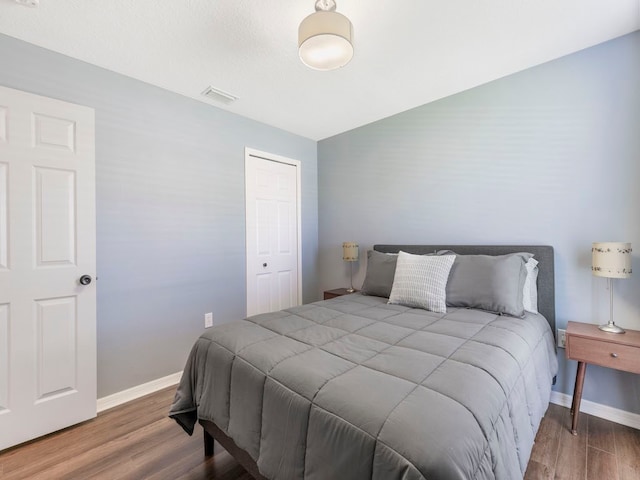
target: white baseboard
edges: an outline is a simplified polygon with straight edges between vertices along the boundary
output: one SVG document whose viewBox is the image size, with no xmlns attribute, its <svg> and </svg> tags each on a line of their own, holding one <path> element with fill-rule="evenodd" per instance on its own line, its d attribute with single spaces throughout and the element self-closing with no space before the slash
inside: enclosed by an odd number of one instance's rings
<svg viewBox="0 0 640 480">
<path fill-rule="evenodd" d="M 640 429 L 640 415 L 590 401 L 581 399 L 580 411 L 588 414 L 637 429 Z M 555 404 L 570 408 L 572 401 L 572 396 L 566 394 L 553 391 L 551 394 L 551 402 Z"/>
<path fill-rule="evenodd" d="M 167 387 L 175 385 L 179 382 L 183 372 L 176 372 L 176 373 L 124 390 L 97 400 L 97 412 L 99 413 L 103 411 L 141 397 L 145 395 L 153 393 Z"/>
</svg>

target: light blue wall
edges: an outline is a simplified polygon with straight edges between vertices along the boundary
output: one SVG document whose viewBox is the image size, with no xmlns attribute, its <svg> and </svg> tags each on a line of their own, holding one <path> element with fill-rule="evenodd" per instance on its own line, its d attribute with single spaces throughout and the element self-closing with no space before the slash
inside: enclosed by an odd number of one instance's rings
<svg viewBox="0 0 640 480">
<path fill-rule="evenodd" d="M 542 243 L 556 247 L 557 318 L 560 328 L 570 319 L 597 323 L 607 318 L 608 299 L 603 282 L 590 276 L 590 242 L 600 240 L 626 240 L 640 249 L 640 33 L 636 33 L 320 142 L 316 143 L 0 34 L 0 81 L 3 85 L 96 108 L 97 215 L 98 231 L 98 327 L 99 397 L 181 370 L 194 338 L 202 331 L 203 313 L 211 310 L 219 321 L 227 321 L 245 314 L 243 150 L 246 146 L 301 160 L 303 175 L 303 287 L 305 303 L 317 299 L 322 289 L 348 285 L 348 268 L 341 259 L 340 242 L 358 240 L 362 252 L 373 243 Z M 589 366 L 584 398 L 640 414 L 640 381 L 634 376 Z M 618 323 L 640 330 L 640 274 L 616 283 L 616 311 Z M 576 365 L 562 360 L 557 390 L 570 392 Z M 364 262 L 358 264 L 355 285 L 364 277 Z M 639 273 L 637 252 L 632 264 Z"/>
<path fill-rule="evenodd" d="M 616 281 L 616 318 L 621 325 L 640 330 L 640 150 L 640 31 L 635 33 L 319 142 L 318 146 L 320 289 L 348 286 L 348 267 L 341 259 L 341 241 L 359 241 L 362 258 L 373 243 L 548 244 L 555 247 L 557 322 L 562 329 L 569 320 L 602 324 L 608 317 L 608 296 L 603 279 L 592 277 L 590 270 L 590 248 L 593 241 L 631 241 L 635 247 L 632 279 Z M 583 398 L 640 414 L 640 377 L 589 366 Z M 564 362 L 564 350 L 560 350 L 561 364 L 557 391 L 572 393 L 576 362 Z M 364 278 L 365 260 L 359 262 L 354 285 L 359 286 Z"/>
<path fill-rule="evenodd" d="M 246 309 L 245 263 L 244 146 L 300 160 L 302 167 L 302 248 L 303 296 L 306 303 L 317 299 L 317 143 L 100 68 L 0 35 L 0 85 L 89 106 L 96 110 L 96 134 L 98 349 L 98 397 L 103 396 L 180 371 L 195 339 L 203 330 L 203 313 L 212 311 L 217 322 L 244 317 Z"/>
</svg>

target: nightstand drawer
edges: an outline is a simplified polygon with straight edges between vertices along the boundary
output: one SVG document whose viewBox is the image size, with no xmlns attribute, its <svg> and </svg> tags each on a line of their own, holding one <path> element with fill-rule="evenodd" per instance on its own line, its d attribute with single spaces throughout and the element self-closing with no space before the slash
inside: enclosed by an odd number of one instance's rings
<svg viewBox="0 0 640 480">
<path fill-rule="evenodd" d="M 567 349 L 567 356 L 572 359 L 602 366 L 636 373 L 640 373 L 640 348 L 632 346 L 613 343 L 574 336 L 570 336 L 568 340 Z"/>
</svg>

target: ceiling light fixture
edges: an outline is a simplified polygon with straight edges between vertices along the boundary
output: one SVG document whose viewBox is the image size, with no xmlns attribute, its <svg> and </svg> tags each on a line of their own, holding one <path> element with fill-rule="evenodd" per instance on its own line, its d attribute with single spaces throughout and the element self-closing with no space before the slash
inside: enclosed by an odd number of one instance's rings
<svg viewBox="0 0 640 480">
<path fill-rule="evenodd" d="M 351 60 L 354 51 L 352 41 L 352 25 L 349 19 L 340 13 L 335 12 L 336 4 L 335 0 L 316 0 L 315 5 L 316 12 L 303 19 L 299 27 L 298 37 L 299 55 L 304 64 L 313 69 L 326 71 L 336 69 L 344 66 Z"/>
</svg>

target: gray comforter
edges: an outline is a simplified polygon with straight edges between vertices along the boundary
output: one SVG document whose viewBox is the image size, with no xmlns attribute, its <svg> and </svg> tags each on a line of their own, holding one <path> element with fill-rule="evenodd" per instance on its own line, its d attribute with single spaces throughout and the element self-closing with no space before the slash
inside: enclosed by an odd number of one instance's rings
<svg viewBox="0 0 640 480">
<path fill-rule="evenodd" d="M 445 315 L 385 303 L 386 299 L 356 294 L 227 323 L 207 331 L 195 342 L 169 414 L 190 434 L 198 418 L 213 421 L 256 461 L 261 474 L 272 479 L 425 479 L 429 480 L 474 479 L 515 480 L 523 477 L 539 424 L 548 406 L 552 380 L 558 369 L 552 331 L 543 316 L 530 314 L 521 319 L 468 309 L 449 309 Z"/>
</svg>

